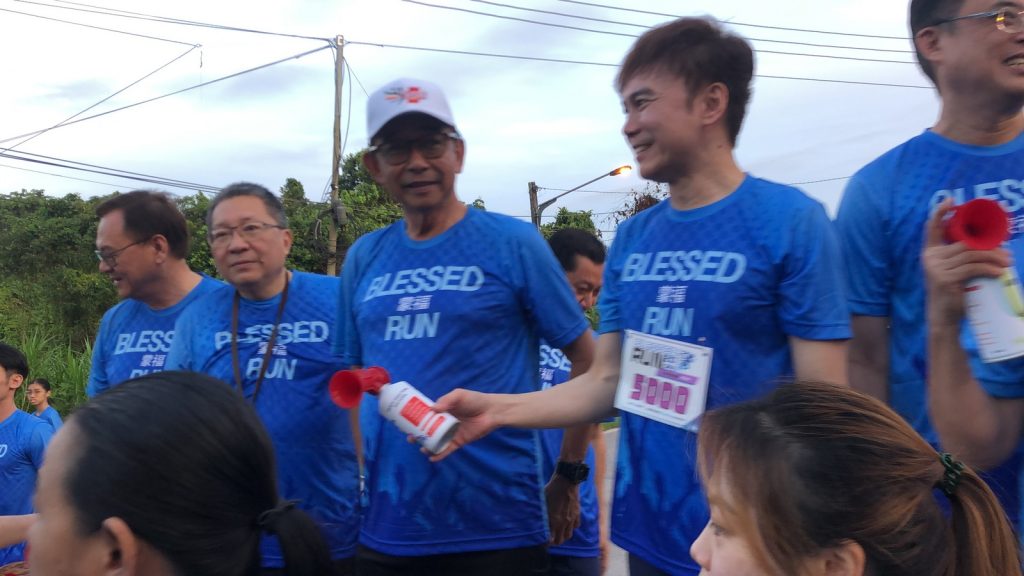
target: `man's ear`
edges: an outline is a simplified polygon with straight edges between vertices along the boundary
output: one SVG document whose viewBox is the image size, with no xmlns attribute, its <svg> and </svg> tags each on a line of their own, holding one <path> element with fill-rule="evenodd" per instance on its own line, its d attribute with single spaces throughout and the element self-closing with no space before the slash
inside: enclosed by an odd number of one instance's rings
<svg viewBox="0 0 1024 576">
<path fill-rule="evenodd" d="M 103 575 L 108 576 L 142 576 L 140 570 L 140 542 L 129 526 L 121 518 L 112 517 L 102 521 L 99 546 L 103 564 Z"/>
<path fill-rule="evenodd" d="M 167 260 L 170 254 L 170 248 L 168 240 L 161 234 L 156 234 L 150 239 L 156 252 L 157 258 L 157 263 L 162 263 Z"/>
<path fill-rule="evenodd" d="M 14 373 L 16 374 L 12 374 L 8 380 L 8 385 L 11 390 L 15 390 L 20 387 L 23 383 L 25 378 L 23 375 Z"/>
<path fill-rule="evenodd" d="M 362 160 L 364 166 L 367 170 L 374 181 L 380 184 L 379 175 L 380 177 L 380 167 L 379 160 L 375 154 L 367 152 L 363 155 Z"/>
<path fill-rule="evenodd" d="M 728 109 L 730 95 L 727 87 L 722 82 L 715 82 L 703 88 L 697 96 L 698 111 L 705 126 L 709 126 L 719 122 L 725 116 Z"/>
<path fill-rule="evenodd" d="M 459 138 L 454 141 L 455 147 L 455 151 L 457 163 L 456 173 L 461 173 L 465 157 L 466 145 L 463 139 Z"/>
<path fill-rule="evenodd" d="M 914 44 L 921 57 L 931 63 L 942 57 L 942 48 L 941 35 L 936 26 L 931 26 L 920 29 L 914 37 Z"/>
</svg>

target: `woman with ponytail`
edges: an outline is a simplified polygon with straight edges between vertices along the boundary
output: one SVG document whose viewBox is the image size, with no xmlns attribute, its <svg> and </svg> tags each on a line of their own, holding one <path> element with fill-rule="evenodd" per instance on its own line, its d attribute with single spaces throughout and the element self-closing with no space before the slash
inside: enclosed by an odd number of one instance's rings
<svg viewBox="0 0 1024 576">
<path fill-rule="evenodd" d="M 79 408 L 51 442 L 41 473 L 36 499 L 38 517 L 29 531 L 29 567 L 33 576 L 116 574 L 127 576 L 254 576 L 260 573 L 260 538 L 278 538 L 286 563 L 280 572 L 288 576 L 317 576 L 332 573 L 328 550 L 314 522 L 290 502 L 279 500 L 272 446 L 261 422 L 239 394 L 220 381 L 197 373 L 162 372 L 131 380 L 99 396 Z"/>
<path fill-rule="evenodd" d="M 950 454 L 939 454 L 898 415 L 878 400 L 841 386 L 799 382 L 782 386 L 764 398 L 715 410 L 704 416 L 699 435 L 698 461 L 711 510 L 711 520 L 690 552 L 708 576 L 1010 576 L 1022 574 L 1015 537 L 995 496 L 976 474 Z"/>
</svg>

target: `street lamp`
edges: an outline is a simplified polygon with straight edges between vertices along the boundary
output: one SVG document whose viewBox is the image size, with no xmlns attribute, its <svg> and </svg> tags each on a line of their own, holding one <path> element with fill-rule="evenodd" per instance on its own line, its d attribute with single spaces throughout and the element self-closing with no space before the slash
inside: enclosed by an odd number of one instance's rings
<svg viewBox="0 0 1024 576">
<path fill-rule="evenodd" d="M 534 182 L 529 182 L 528 186 L 529 188 L 531 219 L 535 226 L 539 229 L 541 222 L 541 214 L 545 209 L 553 204 L 560 198 L 570 193 L 580 189 L 605 177 L 618 175 L 630 172 L 633 168 L 629 165 L 623 165 L 609 172 L 599 176 L 563 192 L 542 203 L 538 204 L 537 199 L 538 188 Z"/>
</svg>

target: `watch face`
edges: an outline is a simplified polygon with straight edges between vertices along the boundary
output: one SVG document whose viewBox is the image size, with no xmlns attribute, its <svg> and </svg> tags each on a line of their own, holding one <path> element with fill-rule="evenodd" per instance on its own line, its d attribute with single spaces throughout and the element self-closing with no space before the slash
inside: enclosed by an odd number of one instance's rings
<svg viewBox="0 0 1024 576">
<path fill-rule="evenodd" d="M 576 463 L 559 461 L 556 467 L 556 472 L 568 480 L 573 483 L 578 484 L 584 481 L 588 478 L 590 470 L 588 464 L 581 462 Z"/>
</svg>

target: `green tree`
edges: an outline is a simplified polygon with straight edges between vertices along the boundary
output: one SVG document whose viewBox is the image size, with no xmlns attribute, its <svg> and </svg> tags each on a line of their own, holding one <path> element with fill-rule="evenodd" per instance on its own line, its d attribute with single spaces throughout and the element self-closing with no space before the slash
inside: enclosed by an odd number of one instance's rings
<svg viewBox="0 0 1024 576">
<path fill-rule="evenodd" d="M 206 213 L 211 199 L 200 191 L 193 195 L 176 198 L 176 204 L 185 217 L 190 235 L 190 249 L 187 261 L 190 267 L 195 271 L 204 273 L 210 276 L 216 276 L 217 272 L 207 240 L 208 230 L 206 223 Z"/>
<path fill-rule="evenodd" d="M 541 225 L 540 230 L 544 238 L 548 238 L 557 230 L 564 228 L 575 228 L 585 230 L 600 238 L 601 234 L 594 223 L 592 211 L 587 210 L 581 211 L 571 211 L 564 207 L 560 207 L 553 222 L 547 223 Z"/>
<path fill-rule="evenodd" d="M 339 181 L 342 200 L 349 220 L 339 233 L 339 261 L 343 261 L 346 250 L 360 236 L 398 221 L 403 215 L 400 205 L 392 199 L 388 193 L 374 181 L 365 167 L 362 159 L 367 151 L 363 150 L 346 156 L 342 164 L 342 171 Z"/>
<path fill-rule="evenodd" d="M 289 258 L 292 266 L 300 270 L 319 273 L 325 273 L 327 264 L 326 229 L 324 219 L 329 216 L 326 203 L 312 202 L 306 197 L 303 185 L 296 179 L 290 177 L 280 189 L 282 203 L 293 234 L 293 244 Z"/>
</svg>

